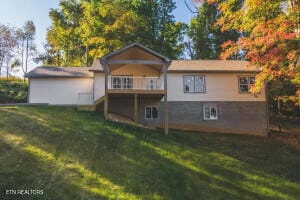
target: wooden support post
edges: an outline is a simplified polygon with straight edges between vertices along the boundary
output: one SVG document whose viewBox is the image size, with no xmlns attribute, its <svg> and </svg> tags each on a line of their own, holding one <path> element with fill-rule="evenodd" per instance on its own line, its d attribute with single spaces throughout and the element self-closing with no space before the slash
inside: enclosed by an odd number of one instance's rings
<svg viewBox="0 0 300 200">
<path fill-rule="evenodd" d="M 169 130 L 168 125 L 168 104 L 166 96 L 165 95 L 164 102 L 164 113 L 165 117 L 164 122 L 164 128 L 165 130 L 164 131 L 167 136 Z"/>
<path fill-rule="evenodd" d="M 105 94 L 104 105 L 104 115 L 106 121 L 108 118 L 108 103 L 109 99 L 108 94 Z"/>
<path fill-rule="evenodd" d="M 134 119 L 135 123 L 138 123 L 138 94 L 134 94 Z"/>
<path fill-rule="evenodd" d="M 105 79 L 105 92 L 104 107 L 104 116 L 106 121 L 108 118 L 108 103 L 109 99 L 107 91 L 108 89 L 108 74 L 109 68 L 108 70 L 108 65 L 105 61 L 104 63 L 103 67 L 104 65 Z"/>
<path fill-rule="evenodd" d="M 167 93 L 167 66 L 165 62 L 163 66 L 164 74 L 164 131 L 167 136 L 169 130 L 168 125 L 169 125 L 168 122 L 168 110 Z"/>
</svg>

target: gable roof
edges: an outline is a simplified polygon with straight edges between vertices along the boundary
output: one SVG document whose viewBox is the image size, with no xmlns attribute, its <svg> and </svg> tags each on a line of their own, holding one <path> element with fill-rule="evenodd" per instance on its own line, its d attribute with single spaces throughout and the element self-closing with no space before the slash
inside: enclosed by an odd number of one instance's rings
<svg viewBox="0 0 300 200">
<path fill-rule="evenodd" d="M 131 48 L 136 47 L 137 47 L 157 57 L 158 57 L 163 60 L 167 62 L 168 62 L 172 61 L 168 58 L 148 48 L 136 42 L 133 43 L 128 45 L 118 50 L 107 54 L 101 58 L 100 57 L 100 62 L 106 60 L 111 57 L 115 55 L 119 54 Z"/>
<path fill-rule="evenodd" d="M 93 77 L 93 73 L 89 71 L 90 67 L 57 67 L 43 66 L 39 66 L 29 72 L 30 73 L 25 74 L 25 77 L 30 78 L 42 78 L 59 77 L 63 78 L 67 77 L 71 78 L 82 77 Z"/>
<path fill-rule="evenodd" d="M 247 61 L 229 60 L 173 60 L 171 64 L 168 69 L 168 72 L 221 72 L 259 72 L 259 70 L 256 66 L 249 64 L 251 63 Z"/>
<path fill-rule="evenodd" d="M 94 61 L 90 69 L 89 70 L 89 71 L 94 72 L 104 72 L 104 68 L 103 68 L 102 64 L 101 64 L 99 59 L 98 59 L 94 60 Z"/>
</svg>

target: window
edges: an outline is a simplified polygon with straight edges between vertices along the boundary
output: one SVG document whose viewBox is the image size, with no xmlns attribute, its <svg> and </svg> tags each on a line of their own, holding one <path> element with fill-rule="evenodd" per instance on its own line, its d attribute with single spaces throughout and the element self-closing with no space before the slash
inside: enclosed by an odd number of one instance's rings
<svg viewBox="0 0 300 200">
<path fill-rule="evenodd" d="M 158 107 L 156 106 L 146 106 L 145 109 L 145 119 L 158 119 Z"/>
<path fill-rule="evenodd" d="M 205 120 L 216 120 L 218 119 L 217 106 L 215 105 L 204 105 L 203 111 L 204 119 Z"/>
<path fill-rule="evenodd" d="M 184 92 L 187 93 L 204 93 L 205 91 L 205 77 L 203 76 L 194 76 L 186 75 L 188 76 L 184 76 Z"/>
<path fill-rule="evenodd" d="M 240 76 L 239 79 L 239 92 L 244 93 L 248 93 L 251 87 L 254 85 L 255 81 L 255 77 L 253 76 Z"/>
<path fill-rule="evenodd" d="M 112 76 L 112 89 L 132 89 L 132 82 L 133 84 L 132 78 L 131 76 Z"/>
</svg>

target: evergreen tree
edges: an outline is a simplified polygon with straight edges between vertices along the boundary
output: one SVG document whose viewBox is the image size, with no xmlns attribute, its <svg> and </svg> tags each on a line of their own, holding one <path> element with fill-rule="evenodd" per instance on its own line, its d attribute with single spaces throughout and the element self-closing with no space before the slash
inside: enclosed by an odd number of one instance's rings
<svg viewBox="0 0 300 200">
<path fill-rule="evenodd" d="M 171 0 L 140 0 L 136 2 L 136 11 L 141 23 L 139 28 L 140 28 L 136 37 L 138 40 L 140 42 L 146 46 L 172 59 L 177 59 L 182 57 L 184 49 L 184 35 L 187 28 L 186 24 L 175 21 L 175 17 L 172 13 L 176 6 L 175 2 Z"/>
<path fill-rule="evenodd" d="M 237 31 L 231 30 L 221 31 L 220 27 L 215 25 L 217 21 L 220 16 L 220 12 L 218 11 L 218 7 L 219 3 L 217 1 L 213 3 L 209 3 L 205 2 L 199 7 L 198 11 L 197 16 L 192 18 L 190 22 L 190 26 L 189 28 L 188 35 L 191 41 L 191 55 L 190 55 L 192 59 L 219 59 L 222 49 L 222 44 L 228 40 L 237 41 L 239 34 Z M 231 59 L 238 59 L 242 55 L 238 54 L 232 56 Z M 236 6 L 242 4 L 238 1 L 236 1 Z"/>
</svg>

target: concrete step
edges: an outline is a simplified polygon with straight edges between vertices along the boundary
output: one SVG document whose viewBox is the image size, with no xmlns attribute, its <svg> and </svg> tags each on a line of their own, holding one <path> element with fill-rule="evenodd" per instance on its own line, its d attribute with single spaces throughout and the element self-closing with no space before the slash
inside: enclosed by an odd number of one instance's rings
<svg viewBox="0 0 300 200">
<path fill-rule="evenodd" d="M 78 105 L 77 108 L 78 111 L 96 111 L 96 105 L 94 104 L 92 105 Z"/>
</svg>

